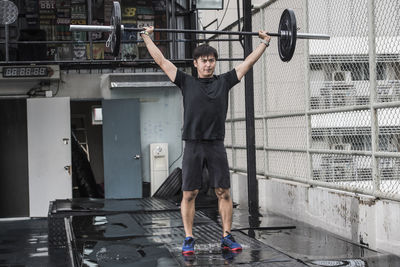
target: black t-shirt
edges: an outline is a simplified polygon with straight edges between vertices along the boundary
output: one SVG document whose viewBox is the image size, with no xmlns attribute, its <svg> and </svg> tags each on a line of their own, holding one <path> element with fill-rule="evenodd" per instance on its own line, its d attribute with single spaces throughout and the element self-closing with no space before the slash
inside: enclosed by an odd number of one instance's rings
<svg viewBox="0 0 400 267">
<path fill-rule="evenodd" d="M 184 122 L 182 140 L 224 140 L 225 134 L 225 123 L 228 105 L 228 94 L 230 89 L 239 82 L 235 69 L 220 75 L 215 75 L 211 78 L 196 78 L 183 72 L 178 69 L 174 83 L 181 89 L 183 97 L 184 113 Z"/>
</svg>

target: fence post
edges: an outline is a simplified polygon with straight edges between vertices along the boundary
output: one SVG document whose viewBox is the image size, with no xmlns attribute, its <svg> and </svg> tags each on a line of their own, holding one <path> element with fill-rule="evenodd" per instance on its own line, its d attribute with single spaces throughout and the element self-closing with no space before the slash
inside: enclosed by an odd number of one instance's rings
<svg viewBox="0 0 400 267">
<path fill-rule="evenodd" d="M 312 133 L 311 116 L 309 113 L 311 107 L 310 102 L 310 79 L 309 48 L 309 40 L 304 40 L 304 50 L 305 70 L 306 68 L 305 77 L 305 84 L 304 82 L 305 90 L 305 110 L 306 132 L 306 155 L 307 159 L 308 179 L 311 180 L 313 179 L 312 154 L 311 156 L 309 149 L 312 148 Z M 306 0 L 303 7 L 304 9 L 303 15 L 304 17 L 304 26 L 305 32 L 309 32 L 308 0 Z"/>
<path fill-rule="evenodd" d="M 235 123 L 233 119 L 235 118 L 235 109 L 234 111 L 235 103 L 235 97 L 234 90 L 230 90 L 229 95 L 230 93 L 229 101 L 231 102 L 229 103 L 230 109 L 230 116 L 231 122 L 230 120 L 231 128 L 231 147 L 232 165 L 233 169 L 238 169 L 236 157 L 235 140 L 236 137 L 235 132 Z M 233 45 L 233 41 L 229 41 L 228 52 L 230 58 L 234 58 Z M 233 69 L 233 65 L 232 61 L 229 61 L 229 68 L 227 69 L 231 70 Z M 229 36 L 228 38 L 230 39 L 233 37 Z"/>
<path fill-rule="evenodd" d="M 379 136 L 378 131 L 378 127 L 377 110 L 374 106 L 376 99 L 377 84 L 376 65 L 376 45 L 375 18 L 375 0 L 368 0 L 368 35 L 369 57 L 369 67 L 370 89 L 370 103 L 371 125 L 371 139 L 372 161 L 372 171 L 373 191 L 375 196 L 380 190 L 380 176 L 378 170 L 378 161 L 375 153 L 379 150 L 378 142 Z"/>
<path fill-rule="evenodd" d="M 263 134 L 264 138 L 263 143 L 263 154 L 264 152 L 263 170 L 264 174 L 270 173 L 269 172 L 268 157 L 268 150 L 265 148 L 268 147 L 268 130 L 267 123 L 268 119 L 266 117 L 268 111 L 267 90 L 268 90 L 267 85 L 268 76 L 266 65 L 267 65 L 266 56 L 266 52 L 264 52 L 261 58 L 261 67 L 262 71 L 261 80 L 263 103 L 263 111 L 262 115 L 263 119 Z M 265 28 L 265 11 L 266 7 L 262 7 L 260 10 L 261 14 L 261 28 Z M 265 176 L 265 178 L 269 178 L 266 175 Z"/>
<path fill-rule="evenodd" d="M 253 69 L 251 68 L 245 76 L 245 96 L 246 130 L 247 165 L 248 193 L 248 204 L 250 213 L 254 212 L 258 212 L 259 204 L 258 193 L 258 182 L 256 176 L 256 162 L 255 139 L 255 129 L 254 106 L 254 86 Z M 251 0 L 243 0 L 244 31 L 252 32 L 252 23 Z M 247 34 L 244 38 L 244 56 L 245 58 L 253 51 L 252 40 L 252 36 Z"/>
</svg>

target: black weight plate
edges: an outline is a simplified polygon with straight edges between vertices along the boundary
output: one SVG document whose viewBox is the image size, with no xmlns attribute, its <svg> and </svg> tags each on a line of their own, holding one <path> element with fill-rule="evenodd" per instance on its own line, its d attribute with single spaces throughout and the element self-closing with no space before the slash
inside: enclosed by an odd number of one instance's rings
<svg viewBox="0 0 400 267">
<path fill-rule="evenodd" d="M 121 12 L 120 3 L 115 1 L 113 3 L 112 13 L 111 11 L 110 25 L 114 27 L 113 31 L 111 32 L 112 36 L 111 41 L 111 50 L 114 57 L 118 56 L 120 51 L 121 37 Z"/>
<path fill-rule="evenodd" d="M 282 35 L 278 39 L 278 45 L 279 55 L 282 61 L 286 62 L 290 61 L 293 56 L 295 49 L 296 45 L 297 33 L 297 25 L 295 15 L 293 9 L 285 9 L 281 16 L 278 31 Z"/>
</svg>

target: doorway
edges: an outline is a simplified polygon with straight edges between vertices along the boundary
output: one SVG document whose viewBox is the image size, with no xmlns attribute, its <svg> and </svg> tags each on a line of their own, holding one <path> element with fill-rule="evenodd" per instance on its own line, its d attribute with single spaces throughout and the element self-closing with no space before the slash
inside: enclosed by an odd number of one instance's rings
<svg viewBox="0 0 400 267">
<path fill-rule="evenodd" d="M 71 101 L 71 125 L 73 193 L 74 198 L 84 197 L 101 198 L 141 198 L 143 190 L 141 163 L 140 114 L 140 103 L 138 99 L 112 99 L 108 100 L 77 100 Z"/>
<path fill-rule="evenodd" d="M 101 121 L 94 121 L 95 112 L 101 110 L 102 100 L 71 100 L 71 136 L 72 164 L 73 198 L 87 197 L 100 198 L 104 197 L 104 173 L 103 150 L 103 138 Z"/>
</svg>

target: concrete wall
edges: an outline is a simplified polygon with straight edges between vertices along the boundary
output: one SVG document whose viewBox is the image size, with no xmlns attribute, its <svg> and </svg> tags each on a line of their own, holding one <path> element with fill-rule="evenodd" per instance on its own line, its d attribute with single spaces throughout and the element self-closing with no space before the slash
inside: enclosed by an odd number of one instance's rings
<svg viewBox="0 0 400 267">
<path fill-rule="evenodd" d="M 110 99 L 127 98 L 140 98 L 140 113 L 141 135 L 142 157 L 142 172 L 144 181 L 150 181 L 150 143 L 168 143 L 168 154 L 170 171 L 181 165 L 182 145 L 181 137 L 182 119 L 182 95 L 178 88 L 157 88 L 152 89 L 119 89 L 111 92 Z M 170 165 L 175 161 L 174 165 Z"/>
<path fill-rule="evenodd" d="M 169 144 L 169 159 L 170 171 L 177 167 L 181 167 L 183 145 L 181 139 L 182 117 L 183 119 L 182 96 L 178 87 L 158 88 L 149 88 L 143 89 L 139 88 L 109 89 L 109 74 L 97 74 L 69 73 L 62 71 L 60 81 L 53 81 L 48 85 L 44 85 L 40 86 L 38 80 L 20 82 L 16 81 L 10 82 L 0 82 L 0 90 L 2 95 L 8 94 L 25 94 L 31 89 L 36 87 L 42 90 L 50 90 L 57 94 L 53 97 L 62 97 L 66 96 L 70 97 L 72 101 L 77 100 L 91 100 L 136 98 L 140 99 L 142 162 L 142 173 L 143 181 L 150 182 L 150 158 L 149 148 L 150 144 L 160 142 Z"/>
<path fill-rule="evenodd" d="M 259 201 L 261 210 L 274 212 L 309 224 L 323 229 L 357 243 L 367 245 L 372 249 L 390 252 L 400 256 L 400 232 L 398 228 L 400 224 L 400 203 L 392 201 L 376 199 L 372 197 L 342 191 L 319 187 L 313 187 L 300 183 L 291 182 L 279 179 L 259 179 Z M 238 173 L 231 173 L 233 201 L 237 202 L 242 207 L 247 207 L 247 175 Z"/>
</svg>

